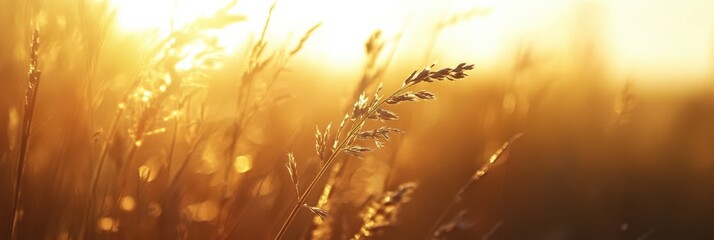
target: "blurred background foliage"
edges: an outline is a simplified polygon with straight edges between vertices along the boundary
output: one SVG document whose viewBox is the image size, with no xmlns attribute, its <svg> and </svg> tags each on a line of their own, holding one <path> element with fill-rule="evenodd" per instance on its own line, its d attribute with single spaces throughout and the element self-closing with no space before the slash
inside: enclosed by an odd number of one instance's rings
<svg viewBox="0 0 714 240">
<path fill-rule="evenodd" d="M 401 118 L 388 125 L 404 130 L 378 151 L 344 162 L 345 173 L 330 201 L 334 214 L 326 221 L 329 235 L 318 230 L 307 210 L 300 213 L 286 235 L 288 239 L 340 239 L 352 237 L 361 227 L 360 211 L 372 199 L 409 181 L 419 185 L 400 209 L 397 224 L 383 232 L 377 239 L 418 239 L 429 235 L 428 231 L 462 185 L 506 141 L 517 133 L 524 133 L 458 205 L 468 226 L 447 236 L 451 239 L 712 239 L 714 210 L 714 67 L 714 3 L 705 0 L 671 1 L 548 0 L 456 1 L 268 1 L 116 0 L 0 1 L 0 190 L 0 233 L 11 232 L 13 191 L 19 154 L 32 31 L 39 28 L 39 68 L 42 74 L 29 140 L 18 211 L 17 239 L 272 239 L 294 202 L 295 190 L 284 167 L 287 152 L 294 152 L 302 187 L 318 172 L 320 165 L 314 150 L 314 128 L 338 123 L 363 91 L 371 91 L 382 81 L 387 89 L 396 89 L 412 71 L 436 62 L 439 68 L 466 62 L 476 65 L 468 78 L 457 83 L 429 85 L 439 100 L 395 107 Z M 327 177 L 307 201 L 317 203 Z"/>
</svg>

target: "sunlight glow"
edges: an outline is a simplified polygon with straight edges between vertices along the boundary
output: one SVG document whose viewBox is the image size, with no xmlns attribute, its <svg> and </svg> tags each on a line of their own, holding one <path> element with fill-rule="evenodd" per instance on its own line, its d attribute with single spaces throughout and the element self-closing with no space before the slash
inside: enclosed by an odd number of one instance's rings
<svg viewBox="0 0 714 240">
<path fill-rule="evenodd" d="M 277 2 L 266 37 L 269 42 L 278 42 L 295 41 L 311 26 L 321 22 L 322 26 L 312 37 L 310 46 L 321 46 L 313 50 L 321 57 L 328 58 L 331 63 L 350 66 L 360 66 L 364 57 L 363 44 L 367 37 L 376 29 L 380 29 L 389 35 L 394 35 L 404 27 L 407 21 L 410 8 L 405 8 L 401 1 L 387 2 L 372 0 L 345 3 L 326 0 L 306 0 Z M 201 17 L 209 16 L 229 4 L 231 0 L 112 0 L 118 10 L 117 22 L 120 29 L 125 32 L 154 31 L 164 35 L 185 25 Z M 256 40 L 261 31 L 271 5 L 273 1 L 240 1 L 228 11 L 246 17 L 248 23 L 230 26 L 210 33 L 227 52 L 234 52 L 242 44 Z M 199 64 L 191 58 L 202 50 L 202 46 L 192 46 L 191 49 L 184 49 L 187 55 L 177 66 L 177 70 L 187 70 Z"/>
<path fill-rule="evenodd" d="M 120 205 L 121 209 L 125 211 L 129 212 L 133 211 L 136 205 L 136 202 L 134 198 L 130 196 L 125 196 L 121 198 Z"/>
<path fill-rule="evenodd" d="M 218 216 L 219 211 L 218 206 L 215 202 L 211 201 L 206 201 L 202 202 L 189 205 L 186 207 L 192 219 L 197 222 L 205 222 L 210 221 L 214 219 Z"/>
<path fill-rule="evenodd" d="M 117 14 L 116 19 L 119 29 L 124 32 L 149 32 L 156 33 L 160 36 L 166 36 L 174 30 L 178 30 L 200 18 L 210 17 L 218 11 L 230 6 L 231 0 L 111 0 L 117 9 Z M 240 39 L 246 35 L 245 29 L 237 28 L 231 24 L 222 29 L 208 32 L 206 32 L 206 36 L 215 38 L 218 46 L 223 48 L 228 53 L 233 52 Z M 208 47 L 193 45 L 188 48 L 183 49 L 181 54 L 185 56 L 177 66 L 177 70 L 187 70 L 201 64 L 194 61 L 196 57 L 202 53 Z M 260 9 L 252 9 L 259 7 L 246 4 L 239 4 L 240 8 L 253 12 L 267 12 L 267 7 Z M 242 16 L 246 14 L 234 12 L 238 5 L 228 8 L 228 13 Z"/>
<path fill-rule="evenodd" d="M 252 167 L 252 161 L 249 155 L 241 155 L 237 157 L 236 157 L 234 161 L 233 166 L 236 172 L 240 173 L 244 173 L 249 171 Z"/>
<path fill-rule="evenodd" d="M 653 78 L 676 75 L 683 71 L 703 79 L 708 72 L 711 49 L 703 49 L 709 42 L 713 16 L 705 11 L 713 5 L 710 1 L 695 1 L 691 4 L 664 4 L 664 0 L 651 1 L 637 0 L 622 3 L 596 0 L 553 0 L 536 2 L 525 0 L 488 0 L 420 1 L 401 0 L 389 1 L 369 0 L 357 1 L 302 0 L 298 1 L 277 1 L 266 37 L 268 48 L 291 45 L 312 25 L 323 23 L 306 44 L 303 54 L 310 64 L 322 64 L 336 72 L 352 73 L 362 68 L 365 58 L 364 43 L 372 32 L 379 29 L 389 41 L 404 30 L 404 37 L 398 49 L 415 49 L 404 52 L 409 59 L 443 62 L 452 59 L 469 59 L 484 69 L 494 69 L 504 67 L 503 61 L 511 61 L 513 52 L 525 45 L 534 46 L 550 59 L 563 58 L 572 48 L 573 42 L 586 42 L 575 38 L 592 39 L 618 74 L 635 75 Z M 116 18 L 118 26 L 123 32 L 157 32 L 164 35 L 202 17 L 210 16 L 233 0 L 111 0 L 118 10 Z M 273 1 L 248 0 L 239 2 L 228 11 L 245 17 L 246 21 L 208 33 L 227 54 L 247 49 L 259 37 Z M 474 17 L 442 29 L 430 56 L 418 56 L 425 53 L 435 25 L 450 16 L 473 9 L 487 9 L 490 13 Z M 198 45 L 182 49 L 182 60 L 176 66 L 177 70 L 186 71 L 202 64 L 194 58 L 207 48 Z M 583 21 L 593 21 L 592 26 L 583 28 Z M 674 20 L 658 17 L 672 14 Z M 443 51 L 457 46 L 460 51 Z"/>
<path fill-rule="evenodd" d="M 99 219 L 98 218 L 97 224 L 98 228 L 103 231 L 112 232 L 118 232 L 119 230 L 119 220 L 115 218 L 108 217 L 104 217 Z"/>
<path fill-rule="evenodd" d="M 167 28 L 170 30 L 172 19 L 174 26 L 182 26 L 190 22 L 199 17 L 208 15 L 225 6 L 231 1 L 227 0 L 204 0 L 200 1 L 192 0 L 113 0 L 114 4 L 118 7 L 117 19 L 120 27 L 126 30 L 145 30 L 155 28 Z"/>
</svg>

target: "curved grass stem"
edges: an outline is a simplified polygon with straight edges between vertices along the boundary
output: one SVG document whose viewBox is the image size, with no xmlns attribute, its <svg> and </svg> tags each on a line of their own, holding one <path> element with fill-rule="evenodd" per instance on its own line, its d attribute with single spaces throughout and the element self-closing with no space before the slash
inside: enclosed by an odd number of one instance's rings
<svg viewBox="0 0 714 240">
<path fill-rule="evenodd" d="M 347 144 L 351 142 L 360 130 L 363 123 L 379 109 L 386 101 L 392 97 L 402 93 L 407 89 L 415 84 L 412 83 L 404 85 L 387 97 L 382 99 L 372 106 L 369 111 L 365 114 L 355 123 L 352 126 L 348 133 L 343 140 L 339 142 L 335 149 L 327 159 L 318 173 L 301 195 L 288 216 L 288 217 L 281 227 L 278 233 L 274 239 L 277 240 L 282 239 L 288 228 L 294 219 L 297 213 L 304 203 L 312 190 L 327 171 L 331 167 L 333 162 Z"/>
<path fill-rule="evenodd" d="M 438 231 L 441 223 L 458 203 L 462 201 L 464 193 L 472 186 L 481 180 L 488 172 L 492 165 L 496 163 L 496 162 L 508 148 L 509 146 L 523 135 L 522 133 L 518 133 L 512 137 L 506 142 L 495 152 L 491 156 L 485 164 L 475 172 L 465 184 L 461 187 L 452 200 L 449 205 L 445 208 L 437 219 L 437 220 L 430 229 L 426 238 L 427 240 L 434 239 L 439 234 Z"/>
</svg>

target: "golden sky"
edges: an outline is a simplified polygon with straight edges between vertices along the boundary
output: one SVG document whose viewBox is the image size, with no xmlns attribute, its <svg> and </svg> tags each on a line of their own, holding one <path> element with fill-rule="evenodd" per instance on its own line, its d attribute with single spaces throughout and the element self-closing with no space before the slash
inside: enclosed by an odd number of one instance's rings
<svg viewBox="0 0 714 240">
<path fill-rule="evenodd" d="M 394 36 L 407 26 L 400 48 L 405 52 L 424 46 L 436 23 L 448 16 L 470 9 L 483 9 L 490 12 L 444 29 L 437 41 L 432 60 L 448 62 L 452 59 L 468 59 L 485 69 L 502 67 L 502 61 L 511 60 L 516 48 L 526 43 L 536 48 L 539 53 L 547 58 L 558 59 L 573 53 L 573 42 L 591 42 L 596 45 L 597 54 L 616 76 L 621 78 L 625 76 L 646 79 L 649 86 L 695 86 L 711 81 L 714 52 L 712 48 L 714 35 L 714 1 L 706 0 L 673 1 L 669 0 L 545 0 L 541 1 L 523 0 L 470 0 L 466 1 L 402 0 L 385 1 L 381 0 L 346 1 L 342 0 L 280 0 L 276 8 L 268 37 L 281 38 L 288 36 L 295 38 L 318 21 L 323 23 L 320 30 L 315 33 L 306 49 L 305 59 L 322 64 L 331 64 L 334 69 L 359 70 L 363 61 L 363 43 L 373 30 L 382 29 L 386 36 Z M 179 25 L 201 15 L 206 14 L 225 4 L 228 0 L 114 0 L 119 9 L 119 26 L 127 31 L 138 31 L 156 28 L 168 30 L 172 14 L 176 15 L 175 24 Z M 238 48 L 242 34 L 259 31 L 272 1 L 241 1 L 232 11 L 246 14 L 248 22 L 221 34 L 222 42 L 231 49 Z"/>
</svg>

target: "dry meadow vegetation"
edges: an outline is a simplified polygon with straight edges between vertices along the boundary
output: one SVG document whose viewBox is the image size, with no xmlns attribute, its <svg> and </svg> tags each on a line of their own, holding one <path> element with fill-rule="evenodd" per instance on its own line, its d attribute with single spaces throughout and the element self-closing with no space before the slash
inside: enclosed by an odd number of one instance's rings
<svg viewBox="0 0 714 240">
<path fill-rule="evenodd" d="M 694 79 L 700 85 L 657 89 L 649 86 L 654 75 L 614 71 L 604 20 L 607 15 L 597 1 L 574 1 L 554 32 L 521 35 L 506 31 L 509 26 L 487 24 L 503 18 L 504 6 L 479 5 L 480 1 L 388 2 L 351 10 L 362 3 L 347 2 L 317 4 L 313 1 L 236 1 L 0 0 L 0 239 L 555 239 L 714 239 L 714 75 L 665 75 L 672 82 Z M 363 16 L 348 23 L 336 20 L 350 12 Z M 388 22 L 388 27 L 369 25 Z"/>
</svg>

